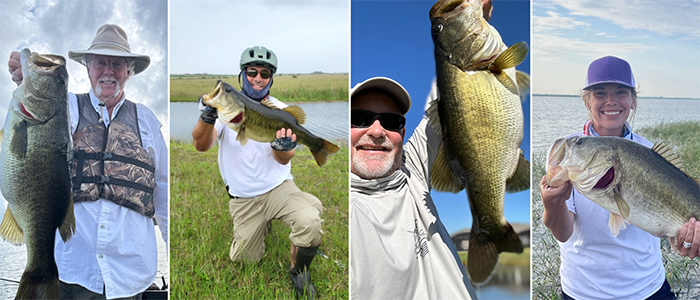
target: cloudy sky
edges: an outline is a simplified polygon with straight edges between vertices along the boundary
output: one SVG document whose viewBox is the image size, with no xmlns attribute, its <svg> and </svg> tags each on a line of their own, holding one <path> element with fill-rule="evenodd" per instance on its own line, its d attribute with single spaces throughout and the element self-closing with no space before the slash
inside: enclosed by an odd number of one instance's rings
<svg viewBox="0 0 700 300">
<path fill-rule="evenodd" d="M 223 74 L 238 74 L 240 55 L 246 48 L 257 45 L 264 46 L 274 51 L 279 61 L 278 73 L 310 73 L 316 71 L 335 73 L 349 71 L 349 5 L 347 0 L 313 0 L 295 1 L 277 0 L 255 1 L 225 1 L 207 0 L 203 1 L 170 0 L 171 74 L 198 73 Z"/>
<path fill-rule="evenodd" d="M 594 0 L 533 0 L 532 80 L 533 93 L 578 94 L 583 85 L 588 64 L 599 57 L 611 55 L 625 59 L 630 63 L 642 96 L 689 97 L 700 98 L 700 80 L 697 75 L 700 70 L 700 32 L 697 27 L 700 22 L 700 1 L 668 1 L 634 0 L 604 1 Z"/>
<path fill-rule="evenodd" d="M 57 54 L 65 57 L 70 78 L 69 92 L 84 93 L 89 91 L 90 85 L 86 67 L 68 58 L 68 50 L 84 50 L 88 48 L 99 26 L 106 23 L 116 24 L 122 27 L 127 34 L 132 52 L 149 55 L 152 63 L 144 72 L 133 77 L 127 82 L 125 91 L 128 99 L 145 104 L 153 110 L 164 125 L 163 131 L 167 134 L 168 114 L 167 23 L 167 1 L 161 0 L 138 1 L 134 0 L 92 1 L 53 1 L 38 0 L 34 1 L 0 1 L 0 27 L 2 34 L 0 41 L 0 64 L 6 67 L 0 68 L 0 93 L 4 98 L 0 103 L 0 121 L 4 122 L 10 98 L 16 86 L 7 70 L 7 63 L 10 53 L 26 47 L 35 52 Z"/>
</svg>

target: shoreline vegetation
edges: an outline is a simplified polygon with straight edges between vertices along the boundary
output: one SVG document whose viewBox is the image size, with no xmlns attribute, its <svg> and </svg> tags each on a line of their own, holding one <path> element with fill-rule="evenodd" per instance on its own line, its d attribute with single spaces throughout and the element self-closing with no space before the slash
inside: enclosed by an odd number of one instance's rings
<svg viewBox="0 0 700 300">
<path fill-rule="evenodd" d="M 349 89 L 348 85 L 349 77 L 348 73 L 330 73 L 315 72 L 310 74 L 274 74 L 272 89 L 274 97 L 284 102 L 309 102 L 348 101 Z M 202 94 L 209 93 L 219 79 L 231 84 L 235 89 L 240 89 L 237 74 L 170 74 L 170 102 L 196 102 Z"/>
<path fill-rule="evenodd" d="M 539 188 L 532 188 L 532 195 L 532 260 L 532 299 L 558 299 L 561 290 L 559 270 L 560 260 L 559 245 L 551 233 L 542 222 L 543 207 Z M 635 132 L 654 143 L 663 142 L 671 145 L 678 154 L 683 162 L 685 172 L 695 178 L 700 178 L 700 121 L 683 121 L 685 122 L 664 123 L 651 127 L 643 127 Z M 700 299 L 700 279 L 697 275 L 700 271 L 700 258 L 690 259 L 674 253 L 667 239 L 661 239 L 662 259 L 666 273 L 666 278 L 678 299 Z M 545 173 L 544 165 L 546 164 L 546 150 L 541 150 L 533 153 L 532 162 L 532 182 L 537 184 Z"/>
<path fill-rule="evenodd" d="M 206 152 L 197 152 L 192 144 L 175 140 L 170 142 L 171 214 L 171 250 L 170 254 L 171 276 L 171 299 L 295 299 L 296 295 L 289 278 L 290 254 L 289 228 L 279 221 L 271 221 L 271 226 L 265 240 L 265 253 L 258 263 L 233 262 L 229 258 L 229 250 L 232 239 L 232 221 L 228 211 L 228 198 L 220 176 L 217 160 L 218 143 Z M 349 295 L 348 286 L 349 275 L 348 218 L 348 144 L 341 143 L 339 152 L 328 157 L 328 163 L 323 167 L 318 167 L 307 147 L 297 147 L 291 174 L 300 190 L 313 194 L 323 203 L 324 235 L 320 249 L 328 258 L 317 255 L 311 267 L 311 276 L 320 299 L 347 299 Z"/>
<path fill-rule="evenodd" d="M 675 100 L 700 100 L 700 98 L 680 97 L 674 97 L 654 96 L 639 96 L 638 99 L 654 99 Z M 580 95 L 560 94 L 533 94 L 530 96 L 537 97 L 571 97 L 578 98 L 582 97 Z"/>
</svg>

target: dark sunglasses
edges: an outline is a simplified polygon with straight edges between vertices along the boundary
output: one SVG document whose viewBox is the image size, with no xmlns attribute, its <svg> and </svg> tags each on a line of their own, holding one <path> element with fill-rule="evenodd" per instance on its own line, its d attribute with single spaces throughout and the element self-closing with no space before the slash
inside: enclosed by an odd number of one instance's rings
<svg viewBox="0 0 700 300">
<path fill-rule="evenodd" d="M 399 131 L 404 127 L 406 119 L 402 115 L 394 113 L 373 113 L 375 112 L 359 109 L 351 109 L 351 124 L 353 127 L 366 128 L 372 125 L 375 120 L 379 119 L 381 125 L 384 129 L 392 131 Z"/>
<path fill-rule="evenodd" d="M 253 69 L 251 69 L 246 71 L 246 75 L 249 77 L 254 78 L 258 75 L 258 71 Z M 260 70 L 260 75 L 263 79 L 267 79 L 271 77 L 271 72 L 267 70 L 262 70 L 261 72 Z"/>
</svg>

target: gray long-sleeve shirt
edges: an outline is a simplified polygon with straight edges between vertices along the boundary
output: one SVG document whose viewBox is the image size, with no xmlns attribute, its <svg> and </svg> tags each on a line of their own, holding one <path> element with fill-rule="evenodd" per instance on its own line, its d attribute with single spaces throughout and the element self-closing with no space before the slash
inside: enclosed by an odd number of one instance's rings
<svg viewBox="0 0 700 300">
<path fill-rule="evenodd" d="M 429 171 L 436 154 L 439 141 L 425 117 L 403 149 L 404 164 L 390 176 L 373 180 L 365 180 L 351 173 L 351 197 L 350 220 L 351 242 L 350 246 L 351 264 L 351 298 L 356 299 L 477 299 L 448 233 L 440 220 L 430 194 Z"/>
</svg>

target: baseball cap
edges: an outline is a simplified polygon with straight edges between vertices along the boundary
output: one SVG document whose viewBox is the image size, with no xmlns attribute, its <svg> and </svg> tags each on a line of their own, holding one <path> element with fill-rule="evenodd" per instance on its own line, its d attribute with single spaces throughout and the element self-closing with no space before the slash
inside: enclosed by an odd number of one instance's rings
<svg viewBox="0 0 700 300">
<path fill-rule="evenodd" d="M 411 104 L 410 94 L 397 82 L 389 78 L 383 77 L 373 77 L 354 86 L 351 90 L 351 100 L 354 95 L 371 89 L 380 90 L 386 92 L 394 101 L 404 116 L 409 111 Z"/>
<path fill-rule="evenodd" d="M 618 83 L 629 87 L 635 90 L 635 80 L 630 66 L 628 62 L 622 59 L 612 56 L 606 56 L 592 62 L 589 66 L 585 84 L 583 89 L 585 90 L 596 84 L 605 83 Z"/>
</svg>

